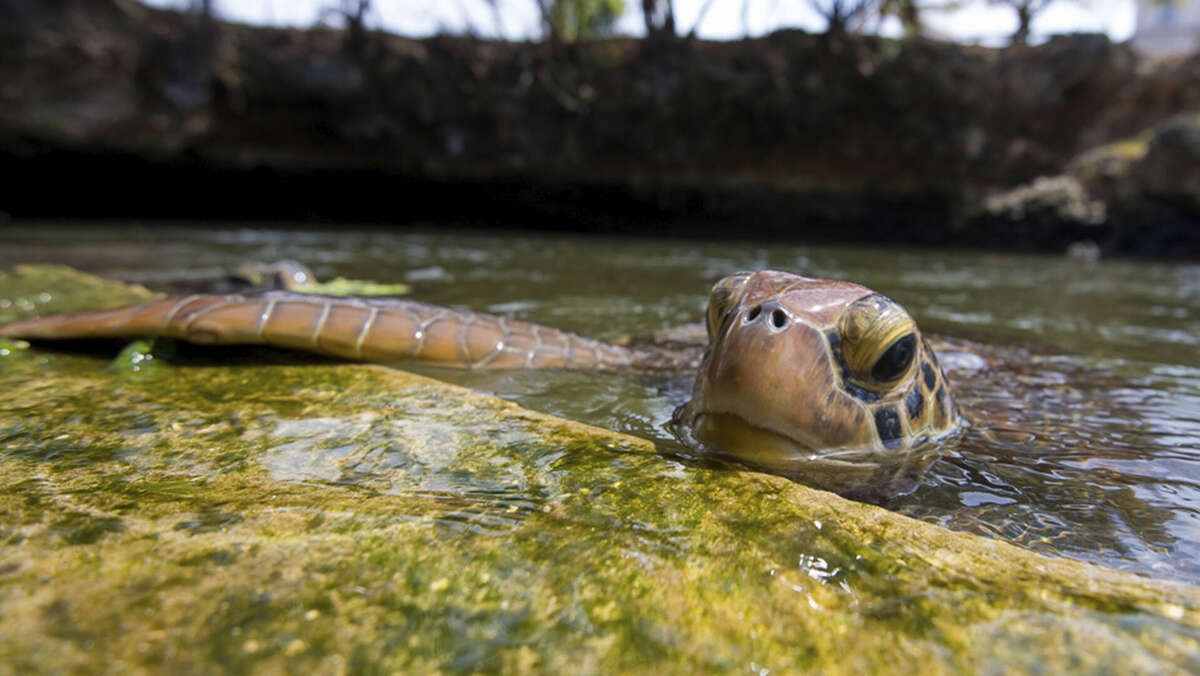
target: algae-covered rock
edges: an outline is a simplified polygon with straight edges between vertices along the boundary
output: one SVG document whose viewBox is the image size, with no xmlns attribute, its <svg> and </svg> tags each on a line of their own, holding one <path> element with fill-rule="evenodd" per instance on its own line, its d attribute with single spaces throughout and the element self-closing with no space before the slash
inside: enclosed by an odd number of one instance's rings
<svg viewBox="0 0 1200 676">
<path fill-rule="evenodd" d="M 407 294 L 410 290 L 408 285 L 400 283 L 385 284 L 366 280 L 359 280 L 337 277 L 327 282 L 321 283 L 309 283 L 296 286 L 293 290 L 306 293 L 334 296 L 398 296 Z"/>
<path fill-rule="evenodd" d="M 1133 179 L 1141 191 L 1148 196 L 1178 203 L 1194 211 L 1200 210 L 1200 115 L 1193 114 L 1175 118 L 1160 126 L 1149 143 L 1145 155 L 1132 166 Z"/>
<path fill-rule="evenodd" d="M 1200 208 L 1200 115 L 1179 115 L 1132 137 L 1088 151 L 1073 159 L 1067 168 L 1068 172 L 1079 179 L 1090 196 L 1108 203 L 1158 200 L 1177 205 L 1193 212 Z"/>
<path fill-rule="evenodd" d="M 1183 673 L 1200 667 L 1200 591 L 1038 555 L 998 541 L 960 534 L 767 475 L 697 466 L 659 454 L 649 442 L 528 411 L 494 397 L 383 367 L 281 359 L 277 353 L 182 350 L 152 370 L 105 369 L 106 358 L 40 351 L 34 347 L 0 361 L 0 663 L 15 671 L 387 673 L 397 672 L 747 672 L 891 673 L 914 665 L 926 672 L 1080 671 Z"/>
<path fill-rule="evenodd" d="M 0 323 L 35 314 L 49 314 L 86 309 L 103 309 L 142 302 L 158 296 L 142 286 L 119 283 L 75 270 L 66 266 L 42 264 L 17 265 L 10 270 L 0 270 Z"/>
</svg>

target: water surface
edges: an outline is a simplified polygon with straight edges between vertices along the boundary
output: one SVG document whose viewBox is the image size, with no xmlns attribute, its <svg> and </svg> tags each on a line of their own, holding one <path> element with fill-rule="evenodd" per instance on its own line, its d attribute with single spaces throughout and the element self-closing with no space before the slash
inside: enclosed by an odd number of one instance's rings
<svg viewBox="0 0 1200 676">
<path fill-rule="evenodd" d="M 10 228 L 0 234 L 0 266 L 37 261 L 66 263 L 93 273 L 154 284 L 183 275 L 208 275 L 243 263 L 291 258 L 307 263 L 320 278 L 345 277 L 408 283 L 419 300 L 511 315 L 607 339 L 683 324 L 701 316 L 710 284 L 730 272 L 769 267 L 863 283 L 905 304 L 926 331 L 946 335 L 989 358 L 989 368 L 951 372 L 960 405 L 972 425 L 957 454 L 935 463 L 916 492 L 882 502 L 890 509 L 959 529 L 1009 540 L 1046 553 L 1074 557 L 1158 577 L 1200 582 L 1200 265 L 1143 261 L 1080 262 L 1061 257 L 933 250 L 809 247 L 786 244 L 636 240 L 601 237 L 466 233 L 420 224 L 404 231 L 346 227 L 328 231 L 219 224 L 185 226 L 80 224 Z M 571 373 L 476 374 L 425 369 L 424 373 L 498 394 L 531 408 L 652 439 L 666 452 L 684 454 L 665 427 L 671 413 L 688 395 L 691 376 L 603 375 Z"/>
</svg>

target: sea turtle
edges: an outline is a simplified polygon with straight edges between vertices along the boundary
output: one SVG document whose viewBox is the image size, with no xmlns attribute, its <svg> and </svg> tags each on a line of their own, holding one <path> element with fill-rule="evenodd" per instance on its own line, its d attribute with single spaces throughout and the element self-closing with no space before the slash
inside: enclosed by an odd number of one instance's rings
<svg viewBox="0 0 1200 676">
<path fill-rule="evenodd" d="M 756 466 L 844 492 L 895 484 L 897 477 L 917 475 L 960 430 L 962 422 L 938 358 L 907 311 L 892 300 L 862 285 L 773 270 L 736 273 L 717 282 L 709 295 L 702 357 L 691 351 L 687 333 L 674 333 L 675 345 L 662 337 L 623 345 L 601 342 L 552 328 L 505 317 L 446 308 L 403 299 L 375 299 L 316 296 L 284 290 L 247 294 L 196 294 L 176 296 L 124 308 L 20 320 L 0 326 L 0 336 L 37 340 L 161 336 L 205 344 L 264 344 L 374 362 L 416 361 L 474 369 L 564 369 L 596 371 L 697 368 L 690 400 L 675 410 L 674 433 L 689 447 L 732 456 Z"/>
</svg>

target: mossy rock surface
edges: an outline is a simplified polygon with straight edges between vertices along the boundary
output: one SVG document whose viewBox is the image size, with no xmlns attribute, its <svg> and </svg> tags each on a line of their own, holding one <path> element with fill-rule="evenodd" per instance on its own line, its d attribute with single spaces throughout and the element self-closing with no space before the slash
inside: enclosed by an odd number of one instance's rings
<svg viewBox="0 0 1200 676">
<path fill-rule="evenodd" d="M 182 351 L 153 369 L 105 368 L 106 358 L 35 348 L 0 357 L 0 617 L 0 671 L 349 673 L 440 672 L 890 673 L 917 666 L 924 673 L 1034 671 L 1044 672 L 1185 673 L 1200 669 L 1200 591 L 1065 560 L 1046 558 L 1001 542 L 956 533 L 764 474 L 692 466 L 659 454 L 649 442 L 529 411 L 494 397 L 383 367 L 283 359 L 276 353 Z M 0 278 L 0 299 L 11 296 L 11 274 Z M 61 298 L 51 274 L 43 282 Z"/>
<path fill-rule="evenodd" d="M 67 266 L 44 264 L 17 265 L 10 270 L 0 270 L 0 324 L 24 317 L 90 309 L 103 309 L 123 306 L 152 299 L 158 296 L 142 286 L 119 283 L 75 270 Z"/>
</svg>

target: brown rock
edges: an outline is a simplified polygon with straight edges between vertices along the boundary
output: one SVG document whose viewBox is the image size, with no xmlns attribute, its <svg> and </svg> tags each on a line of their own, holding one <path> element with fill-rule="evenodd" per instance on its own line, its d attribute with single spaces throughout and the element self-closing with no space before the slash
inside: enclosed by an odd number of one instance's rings
<svg viewBox="0 0 1200 676">
<path fill-rule="evenodd" d="M 1200 114 L 1177 117 L 1161 127 L 1150 141 L 1145 156 L 1131 166 L 1130 178 L 1135 189 L 1147 197 L 1159 199 L 1185 207 L 1200 209 Z"/>
</svg>

